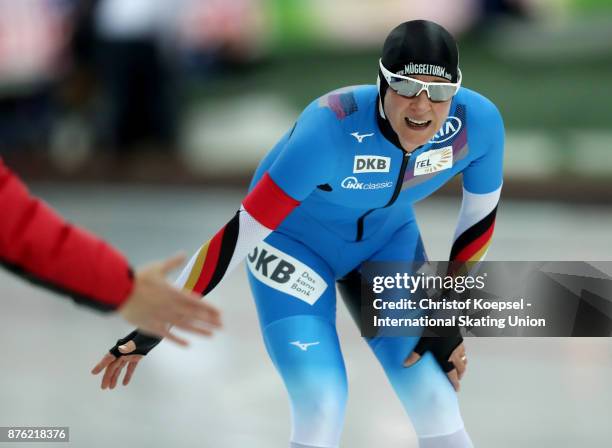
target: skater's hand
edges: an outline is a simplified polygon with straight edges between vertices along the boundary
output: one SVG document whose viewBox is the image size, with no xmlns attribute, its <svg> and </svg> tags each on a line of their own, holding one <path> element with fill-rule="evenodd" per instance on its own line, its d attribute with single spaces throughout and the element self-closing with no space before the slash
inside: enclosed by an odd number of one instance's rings
<svg viewBox="0 0 612 448">
<path fill-rule="evenodd" d="M 458 393 L 460 389 L 460 383 L 466 371 L 468 362 L 466 354 L 465 347 L 463 341 L 452 353 L 448 360 L 450 362 L 454 365 L 455 368 L 446 374 L 456 390 Z"/>
<path fill-rule="evenodd" d="M 125 355 L 118 358 L 108 352 L 90 372 L 95 376 L 104 370 L 104 374 L 101 381 L 101 389 L 114 389 L 117 384 L 123 370 L 127 365 L 127 369 L 122 382 L 124 386 L 128 385 L 138 364 L 144 355 L 128 355 L 135 350 L 136 346 L 133 341 L 129 341 L 125 345 L 119 346 L 119 351 Z"/>
<path fill-rule="evenodd" d="M 409 367 L 418 362 L 425 351 L 431 351 L 434 357 L 446 373 L 455 390 L 455 391 L 460 392 L 460 382 L 465 374 L 468 362 L 463 341 L 453 349 L 448 357 L 447 345 L 447 338 L 421 338 L 415 349 L 404 362 L 404 367 Z"/>
</svg>

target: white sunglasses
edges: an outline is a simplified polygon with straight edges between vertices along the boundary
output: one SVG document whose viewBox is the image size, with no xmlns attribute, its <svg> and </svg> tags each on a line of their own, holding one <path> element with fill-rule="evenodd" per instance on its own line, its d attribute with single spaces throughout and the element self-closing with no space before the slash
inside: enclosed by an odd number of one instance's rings
<svg viewBox="0 0 612 448">
<path fill-rule="evenodd" d="M 417 97 L 424 89 L 429 99 L 433 102 L 444 102 L 450 100 L 458 91 L 461 85 L 462 77 L 461 71 L 458 68 L 458 79 L 457 83 L 432 82 L 424 82 L 417 79 L 406 76 L 398 75 L 389 71 L 383 66 L 381 58 L 379 65 L 382 73 L 390 87 L 397 93 L 402 96 L 410 98 Z"/>
</svg>

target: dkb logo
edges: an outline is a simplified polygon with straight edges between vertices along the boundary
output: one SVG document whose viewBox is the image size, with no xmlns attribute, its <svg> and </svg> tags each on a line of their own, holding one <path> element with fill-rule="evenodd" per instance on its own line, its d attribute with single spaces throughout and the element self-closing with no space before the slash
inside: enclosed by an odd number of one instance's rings
<svg viewBox="0 0 612 448">
<path fill-rule="evenodd" d="M 354 161 L 353 173 L 364 173 L 385 172 L 389 172 L 390 168 L 390 157 L 385 157 L 370 155 L 364 155 L 362 156 L 355 156 Z"/>
<path fill-rule="evenodd" d="M 276 290 L 305 302 L 313 306 L 327 289 L 327 283 L 315 270 L 299 260 L 262 241 L 247 257 L 246 262 L 251 274 L 260 282 Z"/>
<path fill-rule="evenodd" d="M 259 272 L 264 276 L 275 282 L 282 284 L 287 283 L 296 269 L 292 264 L 284 260 L 273 254 L 269 254 L 266 249 L 255 247 L 252 253 L 248 255 L 249 264 L 252 266 L 254 270 Z"/>
</svg>

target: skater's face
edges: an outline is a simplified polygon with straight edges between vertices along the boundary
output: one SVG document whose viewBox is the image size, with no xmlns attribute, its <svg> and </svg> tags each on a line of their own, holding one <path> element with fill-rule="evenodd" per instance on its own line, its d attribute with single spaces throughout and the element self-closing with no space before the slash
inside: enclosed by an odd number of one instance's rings
<svg viewBox="0 0 612 448">
<path fill-rule="evenodd" d="M 387 88 L 384 100 L 384 108 L 385 114 L 392 128 L 398 136 L 400 143 L 405 151 L 410 152 L 431 140 L 436 133 L 442 126 L 448 116 L 452 99 L 442 102 L 433 102 L 428 97 L 427 92 L 423 91 L 418 95 L 411 98 L 399 95 L 392 88 Z M 443 78 L 421 75 L 415 75 L 411 77 L 424 82 L 449 82 Z"/>
</svg>

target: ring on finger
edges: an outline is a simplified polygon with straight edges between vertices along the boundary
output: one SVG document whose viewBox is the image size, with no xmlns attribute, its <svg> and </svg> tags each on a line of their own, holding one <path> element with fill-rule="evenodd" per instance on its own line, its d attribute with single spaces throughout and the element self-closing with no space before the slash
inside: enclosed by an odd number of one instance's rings
<svg viewBox="0 0 612 448">
<path fill-rule="evenodd" d="M 464 355 L 460 358 L 463 362 L 467 361 L 467 357 L 468 356 Z"/>
</svg>

